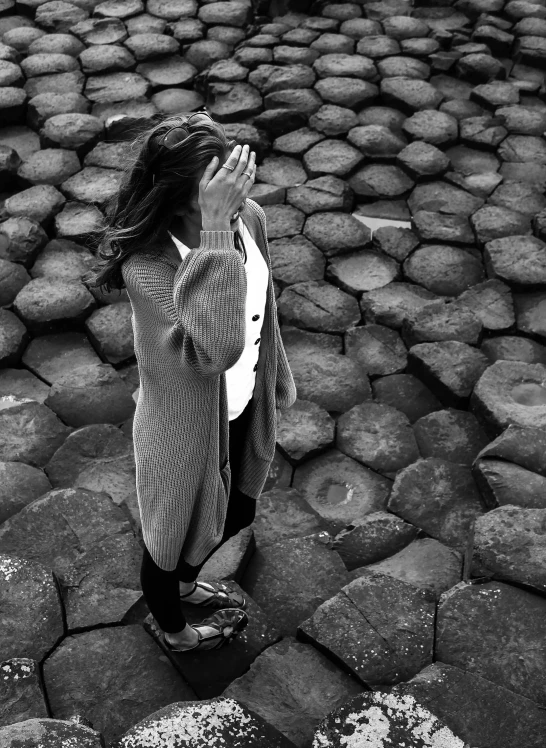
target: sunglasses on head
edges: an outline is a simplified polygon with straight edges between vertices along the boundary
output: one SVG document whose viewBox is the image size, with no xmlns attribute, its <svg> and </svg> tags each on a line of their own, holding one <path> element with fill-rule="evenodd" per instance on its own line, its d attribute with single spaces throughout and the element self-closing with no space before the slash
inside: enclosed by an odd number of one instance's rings
<svg viewBox="0 0 546 748">
<path fill-rule="evenodd" d="M 223 127 L 214 121 L 204 108 L 189 116 L 184 124 L 171 127 L 158 141 L 152 141 L 153 156 L 157 156 L 162 148 L 172 150 L 194 133 L 190 132 L 190 127 L 204 125 L 205 127 L 210 126 L 212 122 L 216 126 Z M 228 140 L 227 145 L 228 149 L 233 149 L 237 144 L 235 140 Z M 152 173 L 152 183 L 155 185 L 156 174 L 154 169 Z"/>
<path fill-rule="evenodd" d="M 199 110 L 188 117 L 185 123 L 181 125 L 176 125 L 172 127 L 158 140 L 153 143 L 157 153 L 161 148 L 165 148 L 170 151 L 192 134 L 190 128 L 196 125 L 202 125 L 209 126 L 213 121 L 212 117 L 204 110 Z"/>
</svg>

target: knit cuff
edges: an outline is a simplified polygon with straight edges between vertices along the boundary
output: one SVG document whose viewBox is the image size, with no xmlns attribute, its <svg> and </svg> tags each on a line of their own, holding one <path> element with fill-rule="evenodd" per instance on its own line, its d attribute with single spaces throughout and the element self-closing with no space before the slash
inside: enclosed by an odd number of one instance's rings
<svg viewBox="0 0 546 748">
<path fill-rule="evenodd" d="M 230 230 L 228 231 L 202 231 L 200 233 L 200 248 L 205 249 L 221 250 L 224 249 L 235 249 L 234 238 L 234 232 Z"/>
</svg>

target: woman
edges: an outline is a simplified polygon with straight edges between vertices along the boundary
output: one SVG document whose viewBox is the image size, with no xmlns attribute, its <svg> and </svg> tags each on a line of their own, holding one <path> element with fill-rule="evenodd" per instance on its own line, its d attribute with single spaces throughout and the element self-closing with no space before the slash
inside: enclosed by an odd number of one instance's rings
<svg viewBox="0 0 546 748">
<path fill-rule="evenodd" d="M 255 152 L 227 139 L 223 128 L 202 111 L 187 117 L 169 117 L 140 136 L 134 145 L 138 149 L 111 207 L 91 285 L 104 286 L 106 291 L 125 285 L 131 302 L 136 357 L 140 376 L 140 390 L 133 423 L 137 492 L 144 544 L 141 577 L 143 594 L 167 647 L 178 651 L 216 649 L 231 641 L 248 623 L 245 598 L 228 585 L 196 580 L 204 563 L 226 540 L 254 521 L 257 499 L 264 486 L 275 451 L 276 408 L 291 407 L 297 395 L 279 331 L 263 209 L 246 197 L 255 179 Z M 219 609 L 196 626 L 187 624 L 179 600 Z"/>
</svg>

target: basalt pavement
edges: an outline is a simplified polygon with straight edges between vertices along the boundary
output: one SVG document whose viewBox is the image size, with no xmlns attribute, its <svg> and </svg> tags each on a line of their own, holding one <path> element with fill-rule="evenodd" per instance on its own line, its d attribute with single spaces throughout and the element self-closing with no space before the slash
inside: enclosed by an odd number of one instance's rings
<svg viewBox="0 0 546 748">
<path fill-rule="evenodd" d="M 191 0 L 0 0 L 0 746 L 16 748 L 232 748 L 538 748 L 546 744 L 546 90 L 546 1 L 542 0 L 392 0 L 346 3 L 272 1 L 210 2 Z M 191 112 L 205 104 L 233 137 L 257 150 L 259 167 L 251 195 L 266 211 L 279 320 L 299 398 L 292 408 L 278 413 L 278 448 L 253 524 L 224 546 L 206 565 L 202 577 L 228 580 L 248 596 L 249 626 L 232 644 L 216 652 L 165 653 L 140 590 L 141 535 L 135 491 L 132 422 L 138 391 L 130 304 L 125 290 L 107 295 L 82 283 L 95 253 L 93 233 L 131 155 L 130 140 L 159 113 Z M 207 612 L 186 604 L 183 610 L 193 624 Z"/>
</svg>

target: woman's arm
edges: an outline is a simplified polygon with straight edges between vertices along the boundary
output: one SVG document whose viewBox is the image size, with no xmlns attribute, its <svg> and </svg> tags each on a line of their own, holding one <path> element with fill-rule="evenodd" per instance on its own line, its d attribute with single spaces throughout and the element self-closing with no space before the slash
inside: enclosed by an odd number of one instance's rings
<svg viewBox="0 0 546 748">
<path fill-rule="evenodd" d="M 183 331 L 182 360 L 202 377 L 216 376 L 232 367 L 242 354 L 245 343 L 245 324 L 246 274 L 241 256 L 233 244 L 233 231 L 202 231 L 200 246 L 190 251 L 179 266 L 173 279 L 171 266 L 159 259 L 142 261 L 137 255 L 124 264 L 124 272 L 130 285 L 134 285 L 140 294 L 152 300 L 170 320 L 173 327 Z"/>
</svg>

